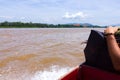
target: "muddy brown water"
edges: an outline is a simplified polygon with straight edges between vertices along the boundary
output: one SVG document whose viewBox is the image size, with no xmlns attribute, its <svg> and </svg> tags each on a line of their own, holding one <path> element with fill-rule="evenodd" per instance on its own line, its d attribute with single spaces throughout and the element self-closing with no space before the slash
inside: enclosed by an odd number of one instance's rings
<svg viewBox="0 0 120 80">
<path fill-rule="evenodd" d="M 82 42 L 88 39 L 88 38 L 90 31 L 92 28 L 51 28 L 42 28 L 36 29 L 38 28 L 33 29 L 25 28 L 21 29 L 17 28 L 16 29 L 12 28 L 10 29 L 0 29 L 0 80 L 44 80 L 46 79 L 42 79 L 36 78 L 38 79 L 31 78 L 36 72 L 41 71 L 48 71 L 50 66 L 54 66 L 55 65 L 59 66 L 59 68 L 70 67 L 70 68 L 78 65 L 84 62 L 85 61 L 84 56 L 84 52 L 83 52 L 85 45 L 80 43 Z M 103 29 L 96 28 L 98 29 L 96 30 L 100 30 L 102 31 Z"/>
</svg>

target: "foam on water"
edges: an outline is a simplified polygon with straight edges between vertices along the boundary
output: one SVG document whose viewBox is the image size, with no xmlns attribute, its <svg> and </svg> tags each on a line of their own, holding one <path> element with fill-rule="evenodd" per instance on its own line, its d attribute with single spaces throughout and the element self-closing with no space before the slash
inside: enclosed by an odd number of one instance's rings
<svg viewBox="0 0 120 80">
<path fill-rule="evenodd" d="M 58 66 L 52 66 L 52 68 L 51 66 L 49 70 L 40 71 L 35 73 L 35 75 L 30 79 L 33 80 L 57 80 L 62 76 L 71 70 L 73 68 L 67 67 L 61 68 Z"/>
</svg>

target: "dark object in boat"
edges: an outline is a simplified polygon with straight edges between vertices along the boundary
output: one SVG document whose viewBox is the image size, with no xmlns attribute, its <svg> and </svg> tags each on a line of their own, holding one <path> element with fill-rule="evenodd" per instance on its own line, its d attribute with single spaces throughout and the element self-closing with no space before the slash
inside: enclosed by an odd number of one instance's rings
<svg viewBox="0 0 120 80">
<path fill-rule="evenodd" d="M 94 67 L 105 70 L 113 72 L 116 70 L 113 68 L 113 65 L 110 57 L 109 54 L 107 46 L 106 39 L 103 32 L 98 31 L 94 30 L 91 30 L 90 36 L 89 36 L 87 44 L 84 50 L 85 56 L 86 62 L 85 60 L 85 65 L 93 66 Z"/>
</svg>

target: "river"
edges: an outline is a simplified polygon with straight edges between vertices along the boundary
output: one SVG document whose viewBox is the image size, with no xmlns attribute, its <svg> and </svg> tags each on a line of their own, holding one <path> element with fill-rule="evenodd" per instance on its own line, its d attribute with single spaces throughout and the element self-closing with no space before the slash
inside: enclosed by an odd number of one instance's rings
<svg viewBox="0 0 120 80">
<path fill-rule="evenodd" d="M 87 40 L 90 33 L 90 31 L 92 28 L 21 28 L 23 29 L 17 28 L 9 28 L 5 29 L 4 28 L 0 29 L 0 80 L 57 80 L 58 78 L 66 73 L 76 66 L 77 66 L 84 62 L 85 60 L 83 51 L 86 44 L 82 44 L 80 43 L 86 40 Z M 95 28 L 92 29 L 94 29 L 103 31 L 103 29 Z"/>
</svg>

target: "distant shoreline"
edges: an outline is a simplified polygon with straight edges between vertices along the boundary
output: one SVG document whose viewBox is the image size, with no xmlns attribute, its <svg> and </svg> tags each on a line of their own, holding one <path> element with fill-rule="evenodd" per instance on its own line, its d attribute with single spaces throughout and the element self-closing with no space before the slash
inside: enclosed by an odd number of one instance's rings
<svg viewBox="0 0 120 80">
<path fill-rule="evenodd" d="M 72 24 L 56 24 L 58 25 L 50 24 L 40 23 L 36 23 L 28 22 L 30 23 L 16 22 L 10 22 L 4 21 L 6 22 L 1 22 L 0 24 L 0 28 L 104 28 L 107 26 L 103 26 L 93 25 L 88 23 L 84 23 L 83 25 L 83 23 L 79 24 L 76 23 Z"/>
</svg>

